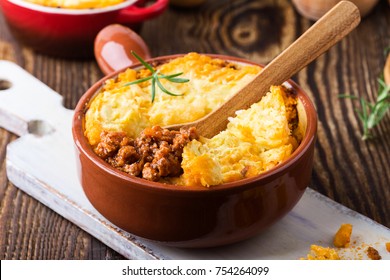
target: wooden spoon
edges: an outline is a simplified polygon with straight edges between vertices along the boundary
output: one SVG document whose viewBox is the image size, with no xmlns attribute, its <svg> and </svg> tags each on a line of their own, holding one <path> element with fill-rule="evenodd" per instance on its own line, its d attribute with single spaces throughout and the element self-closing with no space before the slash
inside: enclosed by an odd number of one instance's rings
<svg viewBox="0 0 390 280">
<path fill-rule="evenodd" d="M 226 128 L 228 121 L 228 117 L 234 117 L 237 110 L 246 109 L 260 100 L 269 90 L 272 85 L 279 85 L 283 83 L 319 56 L 344 37 L 358 25 L 360 21 L 360 14 L 358 8 L 352 3 L 348 1 L 341 1 L 318 21 L 291 45 L 263 69 L 254 79 L 218 108 L 206 116 L 194 122 L 176 125 L 167 126 L 168 129 L 178 130 L 182 127 L 196 127 L 198 134 L 202 136 L 210 138 Z"/>
</svg>

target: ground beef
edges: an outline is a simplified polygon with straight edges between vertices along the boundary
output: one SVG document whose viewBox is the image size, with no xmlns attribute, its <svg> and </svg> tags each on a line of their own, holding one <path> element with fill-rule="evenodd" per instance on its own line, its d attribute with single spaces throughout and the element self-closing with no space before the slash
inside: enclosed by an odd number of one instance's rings
<svg viewBox="0 0 390 280">
<path fill-rule="evenodd" d="M 104 131 L 101 135 L 101 140 L 94 150 L 97 155 L 114 167 L 129 174 L 152 181 L 159 181 L 161 177 L 173 176 L 171 177 L 179 176 L 182 172 L 181 165 L 183 149 L 186 144 L 194 139 L 199 139 L 194 127 L 177 131 L 171 131 L 157 126 L 144 129 L 139 137 L 135 139 L 128 138 L 124 132 L 110 132 Z"/>
</svg>

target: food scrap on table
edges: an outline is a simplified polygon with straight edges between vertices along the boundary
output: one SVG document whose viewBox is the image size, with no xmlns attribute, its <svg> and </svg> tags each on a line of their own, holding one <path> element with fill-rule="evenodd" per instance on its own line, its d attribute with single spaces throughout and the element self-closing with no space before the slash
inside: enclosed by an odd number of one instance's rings
<svg viewBox="0 0 390 280">
<path fill-rule="evenodd" d="M 352 225 L 350 224 L 342 224 L 341 226 L 335 235 L 333 243 L 335 247 L 341 248 L 345 248 L 349 246 L 350 244 L 350 240 L 352 232 Z"/>
<path fill-rule="evenodd" d="M 381 260 L 382 258 L 379 252 L 374 246 L 373 244 L 367 244 L 362 241 L 352 240 L 352 231 L 353 227 L 352 224 L 345 223 L 341 225 L 337 232 L 335 234 L 333 238 L 333 244 L 334 248 L 322 246 L 314 244 L 310 245 L 310 251 L 305 258 L 301 258 L 301 260 L 333 260 L 362 259 Z M 385 243 L 386 250 L 390 253 L 390 241 Z M 375 242 L 375 246 L 379 246 L 379 242 Z"/>
<path fill-rule="evenodd" d="M 376 249 L 370 246 L 370 247 L 367 248 L 367 255 L 370 259 L 374 260 L 378 260 L 382 259 L 382 258 L 379 253 Z"/>
<path fill-rule="evenodd" d="M 335 249 L 327 247 L 323 247 L 318 245 L 313 244 L 310 248 L 310 253 L 308 254 L 306 259 L 309 260 L 339 260 L 340 258 L 338 254 Z"/>
</svg>

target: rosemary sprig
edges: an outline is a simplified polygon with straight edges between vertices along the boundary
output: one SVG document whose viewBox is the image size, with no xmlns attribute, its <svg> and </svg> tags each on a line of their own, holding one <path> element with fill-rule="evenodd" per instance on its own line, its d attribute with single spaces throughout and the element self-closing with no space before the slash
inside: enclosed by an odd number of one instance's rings
<svg viewBox="0 0 390 280">
<path fill-rule="evenodd" d="M 160 89 L 161 91 L 169 95 L 174 96 L 179 96 L 182 94 L 176 94 L 171 92 L 165 88 L 162 84 L 160 80 L 165 79 L 171 82 L 176 83 L 184 83 L 189 82 L 189 79 L 183 78 L 176 78 L 179 76 L 183 74 L 183 72 L 178 73 L 169 75 L 159 74 L 159 72 L 154 69 L 150 64 L 145 61 L 137 54 L 133 51 L 131 51 L 132 55 L 146 68 L 152 73 L 152 75 L 147 77 L 143 78 L 124 84 L 123 86 L 127 86 L 144 82 L 150 80 L 151 80 L 151 102 L 153 103 L 155 98 L 156 90 L 156 84 Z"/>
<path fill-rule="evenodd" d="M 371 132 L 372 128 L 379 124 L 386 114 L 390 107 L 390 86 L 385 83 L 382 77 L 378 79 L 379 85 L 378 95 L 376 100 L 374 103 L 370 103 L 361 96 L 360 101 L 361 110 L 355 109 L 363 125 L 363 131 L 362 140 L 367 140 L 373 138 L 373 134 Z M 348 98 L 357 100 L 359 98 L 355 96 L 351 95 L 339 95 L 340 98 Z"/>
</svg>

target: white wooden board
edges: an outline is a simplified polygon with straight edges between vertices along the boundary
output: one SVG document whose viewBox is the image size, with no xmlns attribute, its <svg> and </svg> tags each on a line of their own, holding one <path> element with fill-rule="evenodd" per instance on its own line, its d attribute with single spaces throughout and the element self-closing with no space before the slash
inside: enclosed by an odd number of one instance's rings
<svg viewBox="0 0 390 280">
<path fill-rule="evenodd" d="M 62 97 L 18 66 L 8 61 L 0 61 L 0 80 L 6 80 L 12 84 L 9 89 L 0 90 L 0 126 L 22 137 L 8 145 L 6 160 L 8 178 L 13 184 L 129 259 L 218 259 L 298 259 L 305 256 L 309 251 L 310 245 L 314 243 L 325 246 L 332 246 L 332 237 L 342 223 L 353 223 L 353 241 L 358 245 L 364 243 L 375 247 L 384 259 L 390 259 L 390 253 L 385 250 L 385 243 L 390 241 L 390 230 L 383 226 L 323 196 L 309 188 L 297 206 L 286 216 L 268 230 L 249 240 L 232 245 L 209 249 L 182 249 L 170 247 L 141 239 L 114 226 L 97 212 L 89 202 L 83 192 L 79 182 L 75 165 L 75 155 L 71 131 L 71 120 L 73 112 L 62 107 Z M 347 258 L 365 258 L 364 245 L 360 252 L 353 248 L 340 251 L 341 255 Z"/>
</svg>

